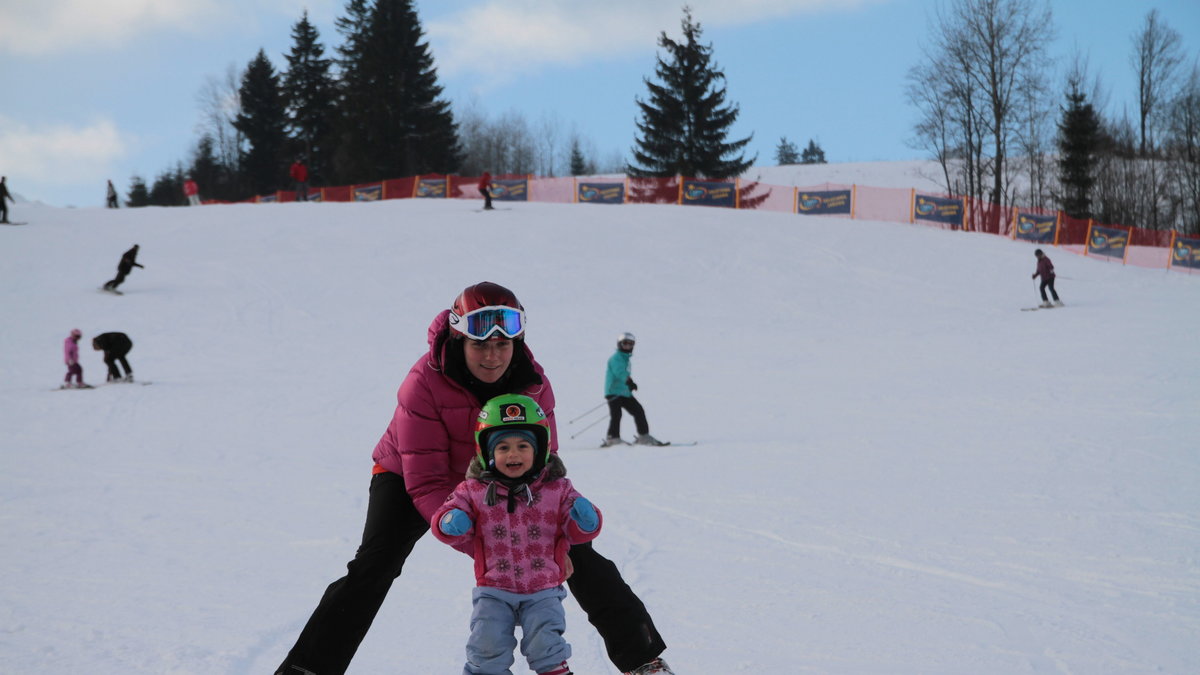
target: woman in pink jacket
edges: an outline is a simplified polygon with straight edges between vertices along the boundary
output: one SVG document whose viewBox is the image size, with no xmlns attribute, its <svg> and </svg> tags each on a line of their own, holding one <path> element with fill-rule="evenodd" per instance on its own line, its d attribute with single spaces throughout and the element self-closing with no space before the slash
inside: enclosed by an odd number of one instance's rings
<svg viewBox="0 0 1200 675">
<path fill-rule="evenodd" d="M 436 538 L 458 548 L 469 546 L 473 557 L 477 585 L 472 595 L 471 633 L 467 643 L 466 675 L 509 673 L 517 643 L 514 630 L 519 624 L 523 636 L 520 645 L 531 669 L 540 675 L 569 675 L 570 645 L 565 641 L 564 584 L 568 575 L 569 546 L 591 542 L 600 532 L 601 514 L 574 488 L 559 457 L 550 453 L 550 425 L 537 401 L 523 395 L 503 395 L 487 401 L 478 415 L 476 438 L 477 453 L 462 481 L 430 521 Z"/>
<path fill-rule="evenodd" d="M 417 360 L 400 387 L 395 415 L 372 454 L 375 462 L 362 542 L 344 577 L 330 584 L 276 675 L 343 674 L 416 542 L 429 530 L 432 517 L 458 485 L 476 454 L 474 434 L 477 414 L 483 403 L 501 394 L 519 393 L 529 396 L 543 408 L 551 432 L 550 451 L 557 452 L 553 390 L 525 342 L 525 311 L 511 290 L 497 284 L 484 282 L 468 287 L 434 319 L 428 330 L 429 352 Z M 666 647 L 642 602 L 625 583 L 615 565 L 586 544 L 572 546 L 569 553 L 572 572 L 567 586 L 605 641 L 610 660 L 624 673 L 672 673 L 658 656 Z"/>
</svg>

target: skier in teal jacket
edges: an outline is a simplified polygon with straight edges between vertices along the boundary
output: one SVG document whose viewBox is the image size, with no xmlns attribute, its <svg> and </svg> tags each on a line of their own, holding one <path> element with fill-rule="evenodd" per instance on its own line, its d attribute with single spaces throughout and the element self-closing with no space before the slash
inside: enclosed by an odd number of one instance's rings
<svg viewBox="0 0 1200 675">
<path fill-rule="evenodd" d="M 616 352 L 608 359 L 605 386 L 605 397 L 608 402 L 610 418 L 606 439 L 602 443 L 602 447 L 625 443 L 620 437 L 620 426 L 623 410 L 627 411 L 634 417 L 636 432 L 634 444 L 659 446 L 667 444 L 650 435 L 648 423 L 642 406 L 632 394 L 638 387 L 631 377 L 631 366 L 630 361 L 636 340 L 634 334 L 626 332 L 619 336 Z"/>
</svg>

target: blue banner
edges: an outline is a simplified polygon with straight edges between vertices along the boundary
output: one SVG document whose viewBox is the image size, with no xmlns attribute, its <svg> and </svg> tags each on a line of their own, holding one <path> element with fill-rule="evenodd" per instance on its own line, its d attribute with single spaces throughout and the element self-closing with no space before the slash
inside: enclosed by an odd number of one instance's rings
<svg viewBox="0 0 1200 675">
<path fill-rule="evenodd" d="M 360 186 L 353 187 L 353 200 L 361 202 L 366 201 L 377 201 L 382 199 L 383 195 L 383 186 L 381 182 L 377 184 Z"/>
<path fill-rule="evenodd" d="M 446 179 L 419 179 L 416 188 L 416 197 L 421 198 L 444 198 L 447 196 Z"/>
<path fill-rule="evenodd" d="M 1184 267 L 1194 269 L 1200 269 L 1200 237 L 1188 237 L 1177 235 L 1172 250 L 1172 255 L 1171 262 L 1172 266 Z"/>
<path fill-rule="evenodd" d="M 257 197 L 256 202 L 259 203 L 273 203 L 277 201 L 277 193 L 272 193 L 270 194 Z"/>
<path fill-rule="evenodd" d="M 914 198 L 913 214 L 915 219 L 952 224 L 962 227 L 965 214 L 962 198 L 946 198 L 924 195 L 917 193 Z"/>
<path fill-rule="evenodd" d="M 1014 235 L 1015 239 L 1047 244 L 1053 244 L 1056 239 L 1058 219 L 1057 215 L 1046 215 L 1018 212 L 1016 227 Z"/>
<path fill-rule="evenodd" d="M 314 189 L 310 189 L 307 199 L 311 202 L 322 202 L 322 192 L 320 188 L 316 188 Z"/>
<path fill-rule="evenodd" d="M 619 204 L 625 201 L 625 188 L 624 183 L 602 182 L 580 182 L 577 186 L 577 202 L 584 203 Z"/>
<path fill-rule="evenodd" d="M 736 184 L 728 181 L 712 181 L 684 180 L 682 187 L 682 203 L 686 205 L 700 205 L 730 207 L 736 207 Z"/>
<path fill-rule="evenodd" d="M 809 191 L 797 193 L 796 209 L 797 213 L 808 215 L 847 214 L 851 213 L 852 190 L 834 190 L 832 191 Z"/>
<path fill-rule="evenodd" d="M 489 186 L 489 190 L 494 201 L 527 201 L 528 193 L 528 179 L 498 179 L 492 181 Z"/>
<path fill-rule="evenodd" d="M 1087 254 L 1124 259 L 1128 244 L 1129 235 L 1127 230 L 1096 225 L 1092 225 L 1089 231 L 1087 246 Z"/>
</svg>

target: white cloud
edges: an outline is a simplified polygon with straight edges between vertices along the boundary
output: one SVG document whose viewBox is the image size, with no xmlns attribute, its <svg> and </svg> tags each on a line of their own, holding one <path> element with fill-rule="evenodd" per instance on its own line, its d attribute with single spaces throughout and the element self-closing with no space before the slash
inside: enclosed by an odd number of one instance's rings
<svg viewBox="0 0 1200 675">
<path fill-rule="evenodd" d="M 603 3 L 584 3 L 577 0 L 486 0 L 453 14 L 441 16 L 426 23 L 426 29 L 435 48 L 438 71 L 450 74 L 466 71 L 488 72 L 515 64 L 534 67 L 552 63 L 570 64 L 627 53 L 632 49 L 649 52 L 656 48 L 659 33 L 678 36 L 683 3 L 641 0 L 609 0 Z M 694 18 L 706 29 L 718 26 L 743 25 L 805 13 L 855 9 L 874 0 L 687 0 Z"/>
<path fill-rule="evenodd" d="M 84 127 L 57 125 L 34 128 L 18 121 L 0 116 L 0 164 L 9 175 L 19 175 L 34 180 L 66 183 L 81 180 L 93 180 L 95 176 L 106 174 L 114 160 L 126 154 L 130 139 L 125 138 L 110 120 L 100 120 Z"/>
<path fill-rule="evenodd" d="M 120 45 L 135 35 L 171 28 L 189 29 L 202 17 L 222 14 L 227 8 L 227 0 L 18 0 L 0 3 L 0 50 L 26 56 L 37 56 L 97 47 Z"/>
</svg>

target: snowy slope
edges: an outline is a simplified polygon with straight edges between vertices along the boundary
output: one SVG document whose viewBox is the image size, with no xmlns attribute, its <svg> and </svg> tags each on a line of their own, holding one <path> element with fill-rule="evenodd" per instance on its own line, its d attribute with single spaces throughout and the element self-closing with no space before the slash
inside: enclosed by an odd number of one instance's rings
<svg viewBox="0 0 1200 675">
<path fill-rule="evenodd" d="M 563 457 L 578 488 L 604 510 L 606 528 L 596 543 L 641 595 L 670 645 L 666 656 L 680 675 L 731 673 L 1192 673 L 1200 671 L 1200 459 L 1197 455 L 1200 277 L 1131 268 L 1052 251 L 1067 309 L 1022 313 L 1037 301 L 1032 246 L 993 237 L 900 225 L 687 207 L 524 204 L 482 215 L 474 203 L 407 200 L 365 204 L 285 204 L 130 210 L 22 208 L 28 226 L 0 229 L 0 541 L 0 673 L 263 674 L 277 666 L 328 583 L 340 576 L 361 534 L 373 446 L 391 417 L 396 387 L 425 346 L 426 324 L 462 287 L 487 278 L 515 288 L 530 313 L 529 342 L 557 386 Z M 428 537 L 418 545 L 354 662 L 351 673 L 452 673 L 460 670 L 472 579 L 468 559 Z M 655 436 L 701 442 L 694 448 L 595 450 L 601 431 L 566 422 L 601 401 L 603 364 L 626 329 L 639 335 L 633 367 Z M 85 379 L 103 382 L 104 365 L 87 342 L 101 331 L 122 330 L 136 342 L 130 358 L 138 378 L 154 384 L 59 392 L 62 340 L 73 326 L 83 329 Z M 568 630 L 577 674 L 613 673 L 598 637 L 569 599 Z M 141 244 L 140 263 L 117 297 L 96 291 L 131 244 Z"/>
</svg>

